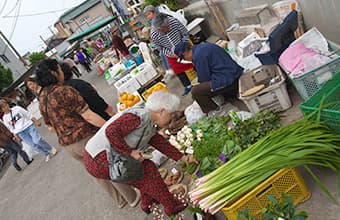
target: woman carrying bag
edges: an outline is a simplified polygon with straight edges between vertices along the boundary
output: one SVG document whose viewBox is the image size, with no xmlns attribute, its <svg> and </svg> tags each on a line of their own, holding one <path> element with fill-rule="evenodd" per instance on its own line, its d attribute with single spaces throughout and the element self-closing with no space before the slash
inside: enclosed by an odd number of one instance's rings
<svg viewBox="0 0 340 220">
<path fill-rule="evenodd" d="M 150 213 L 150 208 L 153 203 L 161 203 L 164 207 L 165 214 L 170 215 L 174 215 L 186 208 L 186 205 L 175 199 L 168 189 L 166 185 L 161 177 L 155 164 L 150 160 L 143 158 L 143 151 L 150 145 L 172 159 L 176 160 L 182 160 L 186 162 L 196 162 L 194 158 L 182 154 L 178 149 L 173 146 L 157 132 L 157 127 L 161 128 L 167 126 L 171 119 L 171 114 L 178 109 L 180 102 L 179 98 L 172 94 L 161 91 L 151 94 L 146 103 L 145 108 L 139 107 L 135 107 L 128 109 L 121 113 L 115 115 L 98 131 L 94 137 L 90 139 L 85 148 L 84 157 L 84 164 L 88 172 L 96 178 L 109 179 L 115 182 L 123 182 L 139 189 L 141 193 L 141 209 L 147 213 Z"/>
<path fill-rule="evenodd" d="M 82 162 L 84 149 L 87 142 L 105 122 L 105 120 L 91 110 L 78 91 L 71 87 L 62 85 L 64 79 L 64 75 L 58 62 L 54 59 L 45 59 L 37 65 L 36 74 L 37 83 L 42 87 L 39 97 L 39 106 L 41 114 L 49 130 L 57 134 L 60 145 L 75 159 Z M 132 206 L 137 205 L 139 200 L 139 194 L 129 186 L 125 184 L 113 183 L 110 181 L 102 179 L 97 179 L 97 181 L 117 204 L 120 209 L 128 203 Z"/>
</svg>

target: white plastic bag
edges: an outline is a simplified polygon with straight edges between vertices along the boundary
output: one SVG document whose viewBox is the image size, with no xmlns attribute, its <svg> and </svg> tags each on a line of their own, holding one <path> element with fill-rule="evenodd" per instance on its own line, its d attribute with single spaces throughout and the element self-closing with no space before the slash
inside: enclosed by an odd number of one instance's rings
<svg viewBox="0 0 340 220">
<path fill-rule="evenodd" d="M 151 160 L 158 166 L 162 165 L 167 159 L 167 156 L 160 152 L 161 151 L 155 150 L 152 153 L 152 158 Z"/>
<path fill-rule="evenodd" d="M 161 4 L 158 8 L 160 13 L 169 15 L 175 18 L 181 22 L 184 26 L 186 26 L 188 22 L 187 21 L 184 16 L 184 11 L 185 10 L 181 9 L 175 12 L 170 10 L 167 5 L 163 4 Z"/>
<path fill-rule="evenodd" d="M 326 63 L 331 61 L 332 60 L 328 57 L 323 55 L 318 54 L 314 54 L 316 55 L 309 57 L 311 56 L 305 56 L 303 55 L 301 59 L 304 67 L 304 72 L 306 73 L 316 68 L 321 66 Z"/>
<path fill-rule="evenodd" d="M 186 108 L 184 112 L 186 119 L 189 125 L 194 123 L 201 118 L 205 117 L 206 115 L 202 110 L 199 105 L 195 100 L 191 105 Z"/>
</svg>

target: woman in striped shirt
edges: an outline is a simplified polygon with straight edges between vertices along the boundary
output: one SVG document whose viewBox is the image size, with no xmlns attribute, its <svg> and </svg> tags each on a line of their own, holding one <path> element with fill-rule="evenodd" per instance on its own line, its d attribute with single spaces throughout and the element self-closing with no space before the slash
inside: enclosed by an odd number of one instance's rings
<svg viewBox="0 0 340 220">
<path fill-rule="evenodd" d="M 174 51 L 177 44 L 183 41 L 189 41 L 189 35 L 187 30 L 182 23 L 181 23 L 175 18 L 160 13 L 155 16 L 152 23 L 151 33 L 150 33 L 152 41 L 154 42 L 156 46 L 167 58 L 173 70 L 176 75 L 180 80 L 184 87 L 184 91 L 183 95 L 188 94 L 191 90 L 191 83 L 186 74 L 185 71 L 189 70 L 193 68 L 193 64 L 185 64 L 178 62 L 178 58 Z"/>
</svg>

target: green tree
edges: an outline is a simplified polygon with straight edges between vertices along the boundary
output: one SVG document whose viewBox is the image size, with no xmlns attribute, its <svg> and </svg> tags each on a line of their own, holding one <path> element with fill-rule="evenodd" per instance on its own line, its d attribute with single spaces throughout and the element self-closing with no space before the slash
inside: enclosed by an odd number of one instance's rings
<svg viewBox="0 0 340 220">
<path fill-rule="evenodd" d="M 32 66 L 33 65 L 34 65 L 38 63 L 44 59 L 46 58 L 46 56 L 44 52 L 42 51 L 40 52 L 34 52 L 29 56 L 29 60 Z"/>
<path fill-rule="evenodd" d="M 145 0 L 144 5 L 144 7 L 148 5 L 159 6 L 161 4 L 166 4 L 171 10 L 176 11 L 179 9 L 183 8 L 188 5 L 188 1 L 184 0 Z"/>
<path fill-rule="evenodd" d="M 12 71 L 8 68 L 6 68 L 0 64 L 0 91 L 1 91 L 5 88 L 6 88 L 12 84 L 13 80 Z"/>
</svg>

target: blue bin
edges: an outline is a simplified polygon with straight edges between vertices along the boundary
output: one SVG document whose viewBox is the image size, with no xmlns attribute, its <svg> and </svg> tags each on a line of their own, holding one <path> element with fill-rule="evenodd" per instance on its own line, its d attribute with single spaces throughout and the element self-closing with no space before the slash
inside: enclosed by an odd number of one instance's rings
<svg viewBox="0 0 340 220">
<path fill-rule="evenodd" d="M 135 61 L 137 65 L 139 65 L 143 63 L 143 58 L 139 55 L 138 54 L 135 58 Z"/>
</svg>

